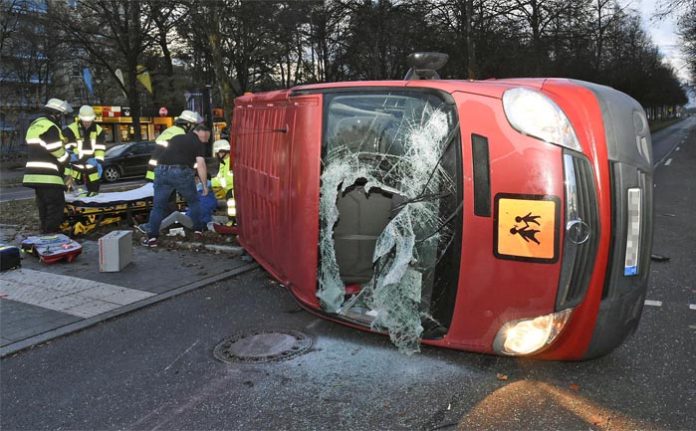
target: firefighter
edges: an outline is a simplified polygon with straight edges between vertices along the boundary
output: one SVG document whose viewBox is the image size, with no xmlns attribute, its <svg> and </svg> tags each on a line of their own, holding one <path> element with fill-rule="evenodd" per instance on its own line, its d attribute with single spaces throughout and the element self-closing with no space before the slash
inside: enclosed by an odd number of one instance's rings
<svg viewBox="0 0 696 431">
<path fill-rule="evenodd" d="M 210 181 L 214 192 L 217 199 L 222 199 L 226 200 L 227 212 L 228 218 L 236 217 L 236 204 L 233 191 L 233 173 L 231 169 L 230 146 L 228 140 L 218 140 L 213 143 L 212 152 L 219 159 L 219 169 L 217 175 Z"/>
<path fill-rule="evenodd" d="M 71 159 L 72 177 L 77 184 L 86 184 L 87 196 L 93 196 L 99 193 L 100 180 L 106 147 L 104 134 L 102 128 L 94 122 L 96 116 L 92 106 L 84 105 L 80 108 L 78 118 L 63 131 L 67 141 L 66 149 L 72 153 Z"/>
<path fill-rule="evenodd" d="M 63 144 L 64 137 L 61 131 L 61 121 L 63 116 L 72 112 L 72 107 L 65 101 L 59 99 L 51 98 L 44 107 L 44 115 L 33 121 L 27 130 L 26 141 L 28 148 L 28 159 L 23 180 L 23 186 L 35 189 L 36 200 L 40 221 L 40 233 L 58 233 L 63 220 L 63 214 L 65 203 L 64 191 L 65 187 L 63 176 L 71 174 L 68 165 L 68 155 Z"/>
<path fill-rule="evenodd" d="M 146 175 L 146 180 L 150 181 L 154 181 L 154 173 L 158 158 L 163 151 L 167 148 L 169 142 L 174 136 L 186 134 L 202 121 L 202 118 L 195 112 L 189 110 L 185 110 L 175 119 L 175 124 L 162 132 L 156 139 L 157 146 L 148 164 L 148 169 Z"/>
</svg>

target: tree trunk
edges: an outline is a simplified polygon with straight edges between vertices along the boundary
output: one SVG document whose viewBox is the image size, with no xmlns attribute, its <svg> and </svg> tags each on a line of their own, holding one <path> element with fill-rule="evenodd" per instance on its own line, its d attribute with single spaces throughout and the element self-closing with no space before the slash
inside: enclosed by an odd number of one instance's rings
<svg viewBox="0 0 696 431">
<path fill-rule="evenodd" d="M 476 79 L 476 71 L 477 67 L 476 62 L 475 47 L 472 29 L 473 9 L 473 0 L 466 0 L 466 9 L 465 13 L 466 17 L 466 22 L 465 26 L 466 30 L 467 58 L 467 73 L 468 79 Z"/>
<path fill-rule="evenodd" d="M 129 62 L 129 70 L 127 78 L 128 98 L 131 112 L 132 124 L 134 131 L 134 141 L 140 141 L 142 138 L 140 127 L 140 101 L 137 86 L 137 58 L 135 62 Z"/>
<path fill-rule="evenodd" d="M 172 77 L 174 72 L 173 67 L 171 55 L 167 42 L 166 35 L 162 35 L 160 38 L 159 43 L 162 50 L 163 55 L 164 59 L 165 70 L 168 77 Z"/>
<path fill-rule="evenodd" d="M 131 111 L 132 123 L 134 130 L 134 140 L 138 141 L 142 140 L 140 125 L 140 119 L 141 109 L 137 86 L 137 80 L 139 57 L 141 53 L 139 50 L 142 45 L 142 29 L 140 25 L 140 4 L 136 2 L 128 4 L 129 7 L 128 11 L 131 25 L 126 39 L 129 45 L 129 49 L 126 54 L 127 58 L 128 74 L 128 98 Z"/>
<path fill-rule="evenodd" d="M 532 11 L 530 19 L 530 24 L 532 32 L 532 42 L 533 66 L 534 74 L 537 76 L 541 75 L 540 37 L 540 18 L 539 14 L 540 12 L 536 1 L 532 0 L 531 5 Z"/>
<path fill-rule="evenodd" d="M 234 106 L 234 100 L 235 96 L 243 94 L 242 93 L 238 83 L 235 87 L 235 82 L 234 78 L 228 78 L 222 59 L 222 55 L 220 47 L 219 36 L 216 28 L 210 31 L 208 38 L 212 56 L 212 60 L 214 71 L 219 87 L 223 103 L 223 107 L 226 121 L 231 118 Z"/>
</svg>

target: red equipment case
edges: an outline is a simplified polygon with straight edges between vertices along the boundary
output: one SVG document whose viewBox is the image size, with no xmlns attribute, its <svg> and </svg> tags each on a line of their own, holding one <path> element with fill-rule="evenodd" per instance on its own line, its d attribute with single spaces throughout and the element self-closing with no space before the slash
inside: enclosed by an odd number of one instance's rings
<svg viewBox="0 0 696 431">
<path fill-rule="evenodd" d="M 82 252 L 82 245 L 63 234 L 56 234 L 54 235 L 31 236 L 22 241 L 21 246 L 22 250 L 39 258 L 42 263 L 51 264 L 64 260 L 70 263 Z"/>
</svg>

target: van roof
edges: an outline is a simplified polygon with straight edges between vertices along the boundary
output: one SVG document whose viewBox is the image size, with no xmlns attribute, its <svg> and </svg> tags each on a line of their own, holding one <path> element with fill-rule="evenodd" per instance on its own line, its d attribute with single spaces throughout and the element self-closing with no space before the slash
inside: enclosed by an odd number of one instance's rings
<svg viewBox="0 0 696 431">
<path fill-rule="evenodd" d="M 561 78 L 510 78 L 508 79 L 469 80 L 402 80 L 380 81 L 347 81 L 302 85 L 283 90 L 255 93 L 248 93 L 237 98 L 237 104 L 280 101 L 286 100 L 290 97 L 314 93 L 319 93 L 339 89 L 372 88 L 427 88 L 440 90 L 449 93 L 463 92 L 477 94 L 490 97 L 501 98 L 504 91 L 509 88 L 519 86 L 540 89 L 548 79 L 556 81 L 569 81 Z"/>
</svg>

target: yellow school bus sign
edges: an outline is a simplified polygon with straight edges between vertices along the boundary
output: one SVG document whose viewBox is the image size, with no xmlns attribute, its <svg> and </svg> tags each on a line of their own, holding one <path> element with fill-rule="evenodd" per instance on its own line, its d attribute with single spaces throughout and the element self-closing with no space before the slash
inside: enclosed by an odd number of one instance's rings
<svg viewBox="0 0 696 431">
<path fill-rule="evenodd" d="M 560 199 L 554 196 L 542 195 L 497 194 L 495 198 L 495 220 L 494 253 L 497 258 L 552 263 L 558 259 L 558 243 L 560 219 Z"/>
</svg>

